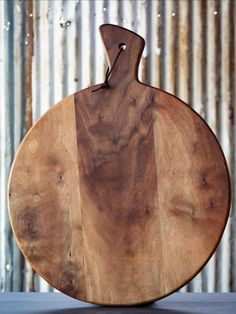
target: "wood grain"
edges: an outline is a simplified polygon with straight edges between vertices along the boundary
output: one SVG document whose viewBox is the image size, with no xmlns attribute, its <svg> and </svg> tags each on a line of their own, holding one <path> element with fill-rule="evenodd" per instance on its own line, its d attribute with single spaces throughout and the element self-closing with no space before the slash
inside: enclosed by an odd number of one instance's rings
<svg viewBox="0 0 236 314">
<path fill-rule="evenodd" d="M 66 98 L 47 112 L 32 128 L 20 146 L 13 165 L 9 185 L 9 207 L 12 226 L 21 250 L 36 271 L 58 290 L 78 299 L 100 304 L 115 305 L 127 305 L 143 303 L 162 298 L 184 285 L 200 271 L 213 253 L 222 235 L 229 212 L 230 198 L 230 182 L 226 163 L 220 147 L 213 133 L 202 119 L 189 107 L 174 96 L 139 82 L 137 78 L 138 64 L 145 43 L 141 37 L 123 28 L 111 25 L 102 25 L 101 32 L 110 65 L 115 60 L 121 41 L 126 45 L 109 79 L 109 87 L 93 92 L 98 86 L 88 88 Z"/>
</svg>

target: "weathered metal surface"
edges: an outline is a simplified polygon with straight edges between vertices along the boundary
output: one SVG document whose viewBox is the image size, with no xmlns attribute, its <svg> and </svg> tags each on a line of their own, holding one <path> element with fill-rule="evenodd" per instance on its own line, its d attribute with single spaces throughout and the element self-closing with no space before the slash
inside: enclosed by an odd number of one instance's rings
<svg viewBox="0 0 236 314">
<path fill-rule="evenodd" d="M 99 25 L 103 23 L 113 23 L 132 29 L 146 39 L 146 45 L 140 67 L 139 76 L 142 81 L 175 94 L 187 102 L 206 119 L 218 138 L 226 156 L 231 173 L 233 198 L 231 213 L 226 230 L 219 248 L 203 271 L 187 286 L 180 291 L 236 291 L 236 253 L 235 168 L 235 33 L 236 5 L 234 0 L 197 0 L 161 1 L 99 0 L 93 1 L 79 0 L 63 1 L 59 0 L 29 1 L 0 1 L 0 126 L 1 134 L 0 173 L 1 177 L 0 196 L 0 283 L 1 291 L 37 290 L 44 291 L 52 290 L 45 281 L 34 274 L 22 257 L 12 235 L 7 212 L 7 183 L 10 167 L 17 148 L 22 138 L 31 125 L 35 121 L 55 103 L 65 96 L 90 85 L 102 82 L 107 63 L 98 30 Z"/>
</svg>

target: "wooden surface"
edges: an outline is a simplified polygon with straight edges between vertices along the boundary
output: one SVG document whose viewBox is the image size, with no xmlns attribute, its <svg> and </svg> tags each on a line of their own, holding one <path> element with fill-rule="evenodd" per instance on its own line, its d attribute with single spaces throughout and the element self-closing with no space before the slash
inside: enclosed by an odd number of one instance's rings
<svg viewBox="0 0 236 314">
<path fill-rule="evenodd" d="M 34 269 L 54 287 L 75 298 L 99 304 L 126 305 L 144 303 L 164 297 L 184 285 L 199 272 L 215 250 L 226 224 L 230 202 L 230 187 L 229 176 L 225 160 L 217 140 L 205 122 L 189 107 L 174 96 L 139 82 L 137 78 L 138 64 L 145 40 L 130 31 L 111 25 L 103 25 L 100 29 L 110 64 L 114 61 L 121 43 L 126 43 L 126 48 L 120 55 L 109 80 L 109 87 L 93 92 L 98 86 L 88 88 L 66 98 L 47 112 L 33 127 L 22 142 L 13 164 L 9 186 L 9 204 L 11 223 L 21 250 Z"/>
<path fill-rule="evenodd" d="M 71 299 L 71 298 L 59 293 L 0 293 L 0 313 L 3 314 L 83 314 L 134 314 L 207 314 L 232 314 L 236 312 L 236 293 L 176 293 L 164 299 L 149 305 L 132 307 L 109 307 L 97 306 Z"/>
</svg>

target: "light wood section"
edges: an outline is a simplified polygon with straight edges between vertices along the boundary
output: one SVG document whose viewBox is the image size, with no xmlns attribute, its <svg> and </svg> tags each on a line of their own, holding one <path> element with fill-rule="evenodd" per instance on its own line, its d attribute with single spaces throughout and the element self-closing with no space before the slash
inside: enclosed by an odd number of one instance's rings
<svg viewBox="0 0 236 314">
<path fill-rule="evenodd" d="M 81 289 L 82 284 L 85 288 L 85 281 L 83 267 L 83 259 L 82 223 L 80 201 L 78 164 L 75 125 L 73 95 L 66 98 L 59 104 L 50 109 L 35 125 L 30 131 L 22 143 L 17 154 L 13 165 L 9 189 L 9 202 L 11 223 L 20 247 L 23 253 L 37 272 L 56 288 L 74 297 L 75 290 Z"/>
</svg>

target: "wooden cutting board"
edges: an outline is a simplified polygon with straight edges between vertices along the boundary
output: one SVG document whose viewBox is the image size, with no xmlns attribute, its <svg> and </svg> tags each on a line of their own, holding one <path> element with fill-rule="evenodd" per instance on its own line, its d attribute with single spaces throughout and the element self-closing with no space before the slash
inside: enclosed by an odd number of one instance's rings
<svg viewBox="0 0 236 314">
<path fill-rule="evenodd" d="M 115 62 L 121 42 L 127 46 L 121 53 L 114 66 L 106 88 L 100 85 L 82 90 L 64 99 L 52 108 L 31 128 L 19 148 L 11 171 L 9 187 L 9 210 L 13 230 L 22 252 L 35 270 L 55 288 L 75 298 L 94 303 L 110 305 L 128 305 L 144 303 L 159 299 L 175 291 L 192 279 L 203 267 L 216 249 L 226 224 L 230 205 L 230 180 L 225 159 L 216 137 L 201 117 L 182 101 L 170 94 L 139 82 L 137 76 L 139 62 L 145 41 L 135 33 L 117 26 L 106 24 L 101 26 L 100 30 L 110 65 Z"/>
</svg>

